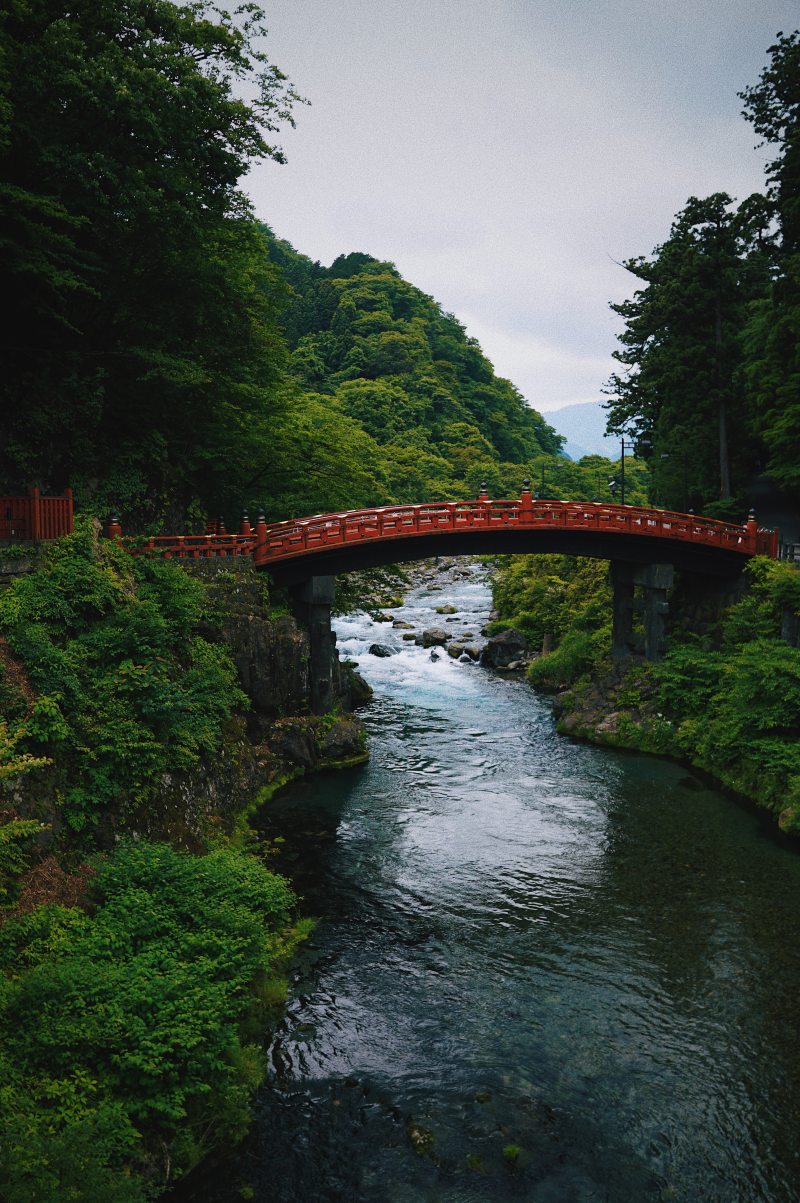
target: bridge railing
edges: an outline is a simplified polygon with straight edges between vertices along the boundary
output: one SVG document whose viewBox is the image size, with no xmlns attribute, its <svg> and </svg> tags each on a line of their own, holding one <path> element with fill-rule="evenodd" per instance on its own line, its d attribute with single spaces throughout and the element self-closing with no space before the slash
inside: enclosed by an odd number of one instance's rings
<svg viewBox="0 0 800 1203">
<path fill-rule="evenodd" d="M 478 500 L 379 507 L 310 517 L 268 524 L 261 513 L 254 527 L 245 513 L 239 534 L 228 534 L 221 522 L 212 524 L 204 535 L 155 536 L 130 547 L 136 553 L 183 559 L 252 556 L 259 567 L 331 548 L 384 539 L 415 537 L 446 531 L 537 530 L 596 531 L 604 534 L 637 535 L 731 550 L 746 556 L 757 554 L 778 555 L 778 532 L 760 529 L 753 516 L 741 526 L 712 519 L 645 507 L 606 505 L 601 503 L 534 500 L 525 490 L 519 499 L 493 500 L 482 496 Z M 114 515 L 106 530 L 111 537 L 121 537 L 120 521 Z"/>
<path fill-rule="evenodd" d="M 381 507 L 269 524 L 259 537 L 254 555 L 257 563 L 266 564 L 330 547 L 385 538 L 421 535 L 443 530 L 558 529 L 640 535 L 733 550 L 745 555 L 762 554 L 776 556 L 778 533 L 759 528 L 753 517 L 742 525 L 652 508 L 578 502 L 536 501 L 524 493 L 521 499 L 505 500 L 480 499 L 476 501 Z"/>
</svg>

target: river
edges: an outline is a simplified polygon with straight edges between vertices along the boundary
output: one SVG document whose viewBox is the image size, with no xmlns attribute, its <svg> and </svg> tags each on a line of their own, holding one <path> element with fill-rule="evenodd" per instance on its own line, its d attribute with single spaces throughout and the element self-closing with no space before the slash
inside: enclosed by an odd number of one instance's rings
<svg viewBox="0 0 800 1203">
<path fill-rule="evenodd" d="M 547 700 L 536 697 L 523 681 L 429 653 L 362 615 L 338 621 L 339 649 L 359 661 L 376 694 L 365 714 L 372 754 L 369 766 L 298 783 L 271 804 L 263 819 L 266 835 L 285 839 L 281 864 L 320 923 L 301 957 L 287 1015 L 270 1046 L 270 1078 L 258 1096 L 252 1135 L 228 1160 L 202 1170 L 175 1196 L 189 1203 L 232 1203 L 247 1197 L 266 1203 L 638 1203 L 673 1200 L 683 1203 L 792 1203 L 800 1194 L 800 859 L 758 815 L 670 762 L 576 744 L 556 734 Z M 439 589 L 421 585 L 394 614 L 420 628 L 444 623 L 433 607 L 450 601 L 459 609 L 450 630 L 479 632 L 492 600 L 478 570 Z M 381 660 L 366 651 L 376 641 L 397 646 L 398 654 Z"/>
</svg>

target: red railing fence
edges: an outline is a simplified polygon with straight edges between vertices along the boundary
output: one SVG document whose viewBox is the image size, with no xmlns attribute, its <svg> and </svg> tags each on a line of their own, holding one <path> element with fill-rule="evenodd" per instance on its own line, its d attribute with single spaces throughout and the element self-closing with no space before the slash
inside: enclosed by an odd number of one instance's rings
<svg viewBox="0 0 800 1203">
<path fill-rule="evenodd" d="M 520 499 L 493 501 L 482 491 L 477 500 L 382 507 L 268 523 L 261 512 L 252 527 L 245 511 L 238 534 L 228 534 L 221 520 L 209 524 L 203 535 L 163 535 L 150 538 L 129 547 L 134 554 L 160 555 L 166 558 L 192 559 L 240 556 L 252 557 L 258 567 L 268 567 L 279 562 L 347 544 L 469 530 L 578 530 L 642 536 L 738 552 L 744 556 L 759 555 L 778 556 L 778 532 L 760 528 L 753 514 L 741 525 L 656 508 L 586 502 L 571 502 L 533 499 L 530 488 L 524 486 Z M 105 531 L 111 538 L 123 536 L 118 516 L 113 515 Z"/>
<path fill-rule="evenodd" d="M 73 499 L 72 490 L 68 488 L 63 496 L 42 496 L 38 488 L 32 488 L 26 496 L 0 497 L 0 542 L 37 542 L 54 539 L 73 532 Z"/>
</svg>

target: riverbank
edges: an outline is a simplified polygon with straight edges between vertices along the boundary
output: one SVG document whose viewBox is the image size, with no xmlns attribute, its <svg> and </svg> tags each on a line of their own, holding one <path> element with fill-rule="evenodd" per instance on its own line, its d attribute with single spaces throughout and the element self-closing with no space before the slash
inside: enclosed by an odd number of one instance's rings
<svg viewBox="0 0 800 1203">
<path fill-rule="evenodd" d="M 588 561 L 568 563 L 567 557 L 520 557 L 513 565 L 501 564 L 494 582 L 495 601 L 504 624 L 551 635 L 554 650 L 535 659 L 527 673 L 532 687 L 552 695 L 559 732 L 599 744 L 668 756 L 702 770 L 717 782 L 772 812 L 782 832 L 800 834 L 800 653 L 797 634 L 800 611 L 800 574 L 790 565 L 758 558 L 746 570 L 744 592 L 725 609 L 701 608 L 678 587 L 671 601 L 672 630 L 664 660 L 654 665 L 636 655 L 619 665 L 611 665 L 609 601 L 606 575 Z"/>
<path fill-rule="evenodd" d="M 188 572 L 173 564 L 134 558 L 85 521 L 0 594 L 0 1195 L 9 1202 L 145 1203 L 201 1161 L 211 1149 L 239 1141 L 247 1129 L 251 1094 L 266 1071 L 262 1039 L 287 999 L 287 965 L 313 925 L 298 916 L 296 895 L 255 841 L 251 824 L 257 806 L 292 777 L 364 761 L 367 756 L 361 722 L 343 709 L 367 687 L 333 654 L 329 668 L 338 710 L 326 715 L 310 714 L 308 635 L 266 595 L 264 583 L 246 563 L 221 561 Z"/>
</svg>

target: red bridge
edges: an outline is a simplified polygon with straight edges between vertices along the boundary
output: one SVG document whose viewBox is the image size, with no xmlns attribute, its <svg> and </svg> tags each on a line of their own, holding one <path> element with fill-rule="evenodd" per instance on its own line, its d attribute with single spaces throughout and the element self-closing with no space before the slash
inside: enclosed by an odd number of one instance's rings
<svg viewBox="0 0 800 1203">
<path fill-rule="evenodd" d="M 277 582 L 288 585 L 296 617 L 309 629 L 311 702 L 315 712 L 326 712 L 332 704 L 331 665 L 335 657 L 335 639 L 331 627 L 335 573 L 439 555 L 557 552 L 611 560 L 612 606 L 612 656 L 620 661 L 642 646 L 648 659 L 658 660 L 665 650 L 669 597 L 675 567 L 684 572 L 684 586 L 723 604 L 728 578 L 737 578 L 748 559 L 757 554 L 778 556 L 778 532 L 760 529 L 753 515 L 742 526 L 653 508 L 533 499 L 527 481 L 519 500 L 493 501 L 483 492 L 477 500 L 377 508 L 316 516 L 269 524 L 261 514 L 254 528 L 245 514 L 238 534 L 228 534 L 221 523 L 199 536 L 160 536 L 141 543 L 136 552 L 185 559 L 237 556 L 251 557 L 258 568 L 267 570 Z M 122 534 L 118 520 L 113 519 L 106 533 L 115 538 Z M 642 616 L 643 633 L 635 632 L 637 607 Z"/>
<path fill-rule="evenodd" d="M 258 567 L 267 570 L 278 582 L 291 584 L 313 577 L 443 554 L 467 555 L 501 553 L 559 552 L 642 564 L 667 563 L 682 569 L 714 576 L 736 576 L 748 559 L 757 554 L 778 556 L 778 531 L 760 529 L 753 515 L 743 526 L 654 508 L 589 503 L 534 500 L 526 488 L 518 500 L 495 501 L 482 494 L 477 500 L 374 508 L 267 524 L 262 515 L 253 527 L 245 514 L 239 534 L 228 534 L 218 526 L 203 536 L 156 536 L 142 545 L 141 552 L 160 553 L 168 558 L 199 558 L 238 555 L 251 556 Z M 108 534 L 122 534 L 118 523 L 113 523 Z"/>
</svg>

